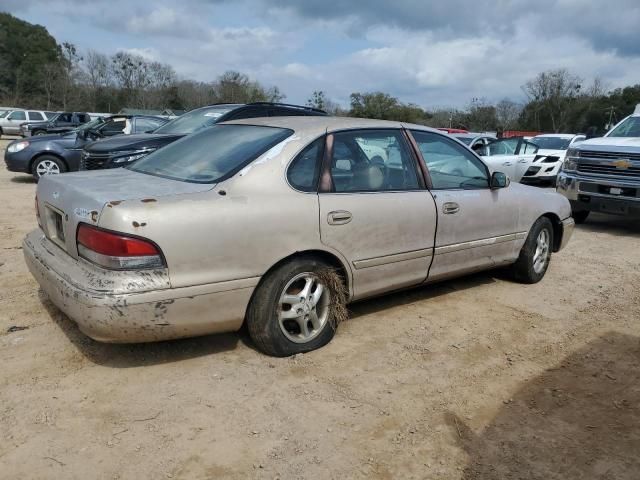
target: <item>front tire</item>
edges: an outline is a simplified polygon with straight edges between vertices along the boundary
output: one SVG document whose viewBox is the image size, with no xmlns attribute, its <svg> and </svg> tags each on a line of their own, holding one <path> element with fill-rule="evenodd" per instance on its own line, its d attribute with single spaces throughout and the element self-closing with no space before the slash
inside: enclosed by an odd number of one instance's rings
<svg viewBox="0 0 640 480">
<path fill-rule="evenodd" d="M 532 284 L 539 282 L 544 276 L 550 263 L 553 244 L 553 226 L 550 220 L 546 217 L 540 217 L 534 224 L 531 229 L 523 247 L 520 252 L 519 258 L 513 266 L 513 273 L 516 280 L 523 283 Z"/>
<path fill-rule="evenodd" d="M 285 263 L 266 275 L 256 290 L 247 311 L 246 321 L 249 334 L 258 350 L 269 355 L 283 357 L 314 350 L 327 344 L 334 336 L 338 323 L 346 314 L 343 281 L 334 269 L 314 257 L 302 257 Z"/>
<path fill-rule="evenodd" d="M 55 157 L 48 155 L 44 155 L 35 160 L 32 167 L 32 175 L 37 182 L 43 175 L 58 174 L 63 173 L 67 171 L 67 168 L 61 160 Z"/>
<path fill-rule="evenodd" d="M 32 132 L 32 135 L 35 136 L 45 135 L 47 132 L 43 130 L 34 130 L 36 131 Z"/>
</svg>

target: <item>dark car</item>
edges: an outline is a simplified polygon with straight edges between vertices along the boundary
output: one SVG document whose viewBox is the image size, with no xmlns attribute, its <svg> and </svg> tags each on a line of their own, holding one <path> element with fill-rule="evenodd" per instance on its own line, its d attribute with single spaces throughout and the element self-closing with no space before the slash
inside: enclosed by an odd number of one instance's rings
<svg viewBox="0 0 640 480">
<path fill-rule="evenodd" d="M 15 140 L 9 144 L 5 152 L 5 161 L 8 171 L 30 173 L 37 181 L 42 175 L 59 173 L 79 170 L 83 147 L 98 138 L 109 137 L 118 135 L 144 132 L 153 130 L 167 123 L 166 119 L 152 116 L 130 115 L 116 115 L 109 117 L 96 119 L 83 125 L 75 130 L 62 134 L 53 134 L 36 136 L 28 139 Z"/>
<path fill-rule="evenodd" d="M 261 117 L 290 116 L 314 116 L 327 115 L 325 111 L 315 108 L 278 103 L 262 102 L 245 104 L 217 104 L 192 110 L 173 120 L 149 134 L 136 135 L 102 140 L 86 145 L 83 152 L 80 170 L 89 170 L 121 167 L 127 165 L 172 142 L 201 129 L 223 121 Z"/>
<path fill-rule="evenodd" d="M 50 134 L 55 133 L 65 133 L 75 129 L 82 125 L 91 121 L 90 117 L 87 113 L 77 112 L 60 112 L 53 117 L 45 121 L 35 122 L 29 122 L 21 124 L 20 129 L 21 136 L 26 137 Z"/>
</svg>

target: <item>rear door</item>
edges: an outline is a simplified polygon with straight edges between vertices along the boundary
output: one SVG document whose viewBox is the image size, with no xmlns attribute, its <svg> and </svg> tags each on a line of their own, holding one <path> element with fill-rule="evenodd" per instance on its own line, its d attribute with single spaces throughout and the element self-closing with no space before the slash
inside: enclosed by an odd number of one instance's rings
<svg viewBox="0 0 640 480">
<path fill-rule="evenodd" d="M 539 147 L 533 143 L 523 140 L 520 145 L 519 148 L 515 165 L 515 170 L 514 175 L 512 178 L 513 181 L 520 182 L 522 178 L 532 164 L 534 160 Z"/>
<path fill-rule="evenodd" d="M 348 260 L 353 273 L 353 291 L 356 299 L 394 289 L 422 283 L 426 278 L 431 261 L 436 225 L 436 212 L 434 202 L 417 170 L 417 161 L 401 129 L 380 129 L 376 130 L 355 130 L 336 133 L 328 136 L 324 175 L 319 196 L 321 241 L 325 244 L 338 251 Z"/>
<path fill-rule="evenodd" d="M 432 186 L 431 191 L 437 207 L 438 225 L 433 262 L 429 274 L 429 282 L 498 265 L 514 260 L 516 253 L 516 240 L 523 236 L 517 232 L 519 202 L 513 189 L 507 188 L 496 190 L 489 189 L 489 173 L 486 166 L 470 151 L 444 135 L 423 131 L 411 131 L 428 170 Z"/>
</svg>

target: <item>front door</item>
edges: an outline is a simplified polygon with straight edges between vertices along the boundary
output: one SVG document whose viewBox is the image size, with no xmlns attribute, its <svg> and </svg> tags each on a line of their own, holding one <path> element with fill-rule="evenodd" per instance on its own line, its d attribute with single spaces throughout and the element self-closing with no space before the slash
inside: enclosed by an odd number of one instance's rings
<svg viewBox="0 0 640 480">
<path fill-rule="evenodd" d="M 436 223 L 436 211 L 432 196 L 426 189 L 417 171 L 416 159 L 408 146 L 402 130 L 363 130 L 340 132 L 329 136 L 329 144 L 330 185 L 319 195 L 321 240 L 326 245 L 338 251 L 348 259 L 353 275 L 354 300 L 393 289 L 420 284 L 426 279 L 432 256 Z"/>
<path fill-rule="evenodd" d="M 11 135 L 16 135 L 20 134 L 20 125 L 26 121 L 26 111 L 14 111 L 7 116 L 7 121 L 3 127 L 3 133 Z"/>
<path fill-rule="evenodd" d="M 519 203 L 512 188 L 493 190 L 489 189 L 489 173 L 487 167 L 470 151 L 444 135 L 421 131 L 411 131 L 413 136 L 428 168 L 432 184 L 432 192 L 438 211 L 438 225 L 433 262 L 429 274 L 429 281 L 434 281 L 511 262 L 517 255 L 516 242 L 523 234 L 517 231 Z"/>
</svg>

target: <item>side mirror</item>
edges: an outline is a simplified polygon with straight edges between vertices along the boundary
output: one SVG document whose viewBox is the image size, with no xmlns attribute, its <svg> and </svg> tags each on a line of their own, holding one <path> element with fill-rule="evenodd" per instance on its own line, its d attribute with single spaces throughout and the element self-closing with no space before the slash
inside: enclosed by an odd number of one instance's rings
<svg viewBox="0 0 640 480">
<path fill-rule="evenodd" d="M 492 189 L 499 189 L 508 187 L 510 183 L 509 177 L 505 173 L 499 172 L 494 172 L 491 176 L 490 187 Z"/>
</svg>

